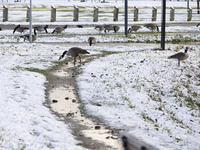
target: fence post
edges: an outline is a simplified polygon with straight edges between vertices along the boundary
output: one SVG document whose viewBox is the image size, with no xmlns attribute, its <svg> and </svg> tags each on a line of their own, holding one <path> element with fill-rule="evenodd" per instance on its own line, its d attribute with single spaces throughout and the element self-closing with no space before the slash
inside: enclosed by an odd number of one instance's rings
<svg viewBox="0 0 200 150">
<path fill-rule="evenodd" d="M 55 22 L 56 20 L 56 8 L 53 6 L 51 6 L 51 22 Z"/>
<path fill-rule="evenodd" d="M 118 17 L 119 9 L 118 7 L 114 6 L 114 16 L 113 21 L 118 21 Z"/>
<path fill-rule="evenodd" d="M 98 7 L 96 6 L 94 6 L 94 11 L 93 18 L 93 22 L 98 22 Z"/>
<path fill-rule="evenodd" d="M 152 21 L 156 21 L 157 17 L 157 9 L 154 5 L 154 7 L 152 7 Z"/>
<path fill-rule="evenodd" d="M 138 17 L 139 11 L 138 7 L 134 6 L 134 21 L 138 21 Z"/>
<path fill-rule="evenodd" d="M 3 22 L 9 21 L 8 20 L 8 7 L 4 5 L 3 6 Z"/>
<path fill-rule="evenodd" d="M 188 10 L 187 8 L 187 13 L 188 13 L 187 17 L 187 21 L 191 21 L 192 19 L 192 8 L 190 6 Z"/>
<path fill-rule="evenodd" d="M 30 15 L 30 7 L 28 5 L 27 7 L 26 20 L 26 22 L 29 22 L 30 18 L 29 19 Z"/>
<path fill-rule="evenodd" d="M 78 21 L 79 15 L 79 8 L 76 6 L 74 6 L 73 19 L 73 21 Z"/>
<path fill-rule="evenodd" d="M 170 7 L 170 21 L 174 21 L 175 15 L 175 11 L 174 7 Z"/>
</svg>

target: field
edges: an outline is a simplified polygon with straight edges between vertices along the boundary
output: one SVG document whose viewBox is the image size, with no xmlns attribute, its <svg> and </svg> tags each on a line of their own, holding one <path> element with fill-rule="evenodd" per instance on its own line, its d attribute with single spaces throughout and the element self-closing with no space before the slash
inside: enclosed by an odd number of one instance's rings
<svg viewBox="0 0 200 150">
<path fill-rule="evenodd" d="M 120 24 L 120 30 L 115 34 L 112 30 L 108 33 L 100 32 L 94 29 L 96 24 L 112 24 L 112 20 L 102 20 L 96 23 L 88 21 L 87 17 L 79 22 L 61 21 L 50 23 L 48 18 L 42 21 L 35 19 L 32 25 L 39 24 L 49 24 L 48 34 L 40 33 L 36 41 L 32 43 L 25 42 L 20 37 L 20 33 L 12 33 L 13 24 L 20 24 L 27 25 L 22 18 L 23 14 L 21 14 L 17 17 L 13 17 L 10 22 L 0 23 L 0 25 L 3 29 L 0 33 L 0 59 L 1 63 L 0 82 L 1 83 L 0 90 L 1 99 L 0 104 L 0 149 L 4 150 L 17 149 L 57 149 L 61 150 L 68 149 L 72 150 L 87 149 L 121 149 L 119 141 L 119 136 L 122 131 L 134 136 L 143 141 L 163 150 L 187 150 L 189 149 L 196 150 L 200 149 L 199 139 L 200 137 L 200 75 L 199 71 L 200 67 L 200 43 L 199 28 L 197 27 L 198 19 L 190 22 L 185 21 L 183 15 L 179 16 L 177 22 L 167 22 L 166 33 L 166 49 L 161 51 L 160 44 L 160 32 L 152 32 L 143 26 L 146 22 L 150 23 L 150 20 L 141 20 L 137 22 L 131 22 L 131 24 L 138 24 L 143 27 L 137 32 L 132 32 L 126 38 L 124 34 L 123 19 L 113 24 Z M 104 143 L 96 146 L 88 144 L 84 144 L 84 138 L 89 136 L 85 133 L 86 129 L 78 130 L 82 133 L 76 133 L 75 123 L 80 124 L 81 119 L 76 116 L 76 111 L 80 111 L 81 116 L 93 122 L 91 129 L 86 130 L 92 131 L 101 126 L 105 127 L 107 132 L 115 132 L 112 137 L 116 137 L 115 141 L 118 145 L 113 146 L 108 140 L 103 140 Z M 83 64 L 74 66 L 70 57 L 59 61 L 58 59 L 62 52 L 74 46 L 80 47 L 90 52 L 90 55 L 82 56 Z M 183 51 L 188 47 L 189 58 L 181 63 L 180 67 L 177 60 L 168 59 L 168 56 Z M 69 26 L 60 34 L 51 34 L 55 26 L 62 26 L 66 24 Z M 63 90 L 61 94 L 52 99 L 48 98 L 48 93 L 52 93 L 51 89 L 59 89 Z M 143 9 L 151 7 L 152 3 L 158 6 L 160 3 L 156 1 L 137 3 Z M 89 142 L 101 142 L 100 135 L 91 135 Z M 91 36 L 95 37 L 97 41 L 96 45 L 89 46 L 87 39 Z M 108 7 L 108 11 L 112 11 L 112 3 L 96 3 L 103 8 Z M 54 80 L 49 80 L 49 74 L 57 72 L 56 79 L 57 84 L 51 84 Z M 71 103 L 65 104 L 68 95 L 71 91 L 75 94 L 73 98 L 70 98 Z M 186 2 L 170 2 L 171 5 L 184 7 Z M 67 110 L 67 105 L 72 106 L 74 104 L 82 110 Z M 41 1 L 36 1 L 32 4 L 38 7 L 43 5 L 47 2 Z M 73 88 L 64 82 L 65 78 L 73 81 Z M 67 2 L 61 0 L 57 8 L 62 6 Z M 92 7 L 90 1 L 81 5 Z M 61 106 L 55 106 L 63 100 L 64 93 L 64 104 Z M 56 5 L 53 1 L 49 1 L 47 7 L 52 4 Z M 84 26 L 82 28 L 77 28 L 78 23 Z M 197 2 L 190 2 L 194 8 Z M 71 7 L 78 2 L 70 2 Z M 120 6 L 123 4 L 119 1 L 116 5 Z M 156 23 L 160 26 L 160 18 Z M 58 103 L 52 103 L 56 99 Z M 9 4 L 11 8 L 14 4 Z M 62 11 L 58 13 L 62 16 Z M 85 125 L 90 123 L 86 122 Z"/>
</svg>

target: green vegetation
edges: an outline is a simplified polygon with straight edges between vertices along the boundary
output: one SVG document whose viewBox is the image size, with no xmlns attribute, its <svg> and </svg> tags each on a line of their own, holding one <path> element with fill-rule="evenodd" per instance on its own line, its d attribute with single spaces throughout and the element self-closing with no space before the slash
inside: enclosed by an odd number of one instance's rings
<svg viewBox="0 0 200 150">
<path fill-rule="evenodd" d="M 180 34 L 178 34 L 174 36 L 173 37 L 170 41 L 169 39 L 168 42 L 173 42 L 171 43 L 176 44 L 186 42 L 197 42 L 197 40 L 196 40 L 191 37 L 184 36 Z"/>
<path fill-rule="evenodd" d="M 144 120 L 152 123 L 155 123 L 155 121 L 151 118 L 144 112 L 142 112 L 141 115 Z M 158 127 L 158 125 L 155 126 Z"/>
<path fill-rule="evenodd" d="M 46 70 L 43 70 L 35 68 L 26 68 L 27 72 L 28 71 L 39 73 L 45 75 L 46 74 Z"/>
<path fill-rule="evenodd" d="M 191 97 L 189 95 L 187 98 L 186 96 L 184 100 L 186 105 L 186 106 L 190 108 L 195 108 L 195 104 Z"/>
<path fill-rule="evenodd" d="M 72 102 L 75 103 L 78 101 L 74 99 L 73 98 Z"/>
<path fill-rule="evenodd" d="M 42 69 L 34 68 L 25 68 L 25 70 L 38 73 L 45 75 L 48 73 L 46 72 L 48 72 L 55 69 L 55 68 L 63 63 L 66 63 L 64 62 L 52 62 L 56 65 L 53 65 L 47 69 L 46 70 Z"/>
</svg>

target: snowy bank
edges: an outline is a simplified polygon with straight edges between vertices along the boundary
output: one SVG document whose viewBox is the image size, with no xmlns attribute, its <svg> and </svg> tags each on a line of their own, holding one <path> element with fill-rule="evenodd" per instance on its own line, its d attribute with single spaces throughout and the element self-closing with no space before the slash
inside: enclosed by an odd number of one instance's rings
<svg viewBox="0 0 200 150">
<path fill-rule="evenodd" d="M 200 147 L 199 141 L 200 135 L 200 130 L 199 126 L 200 120 L 200 90 L 199 86 L 200 82 L 200 77 L 199 70 L 200 64 L 199 59 L 200 55 L 199 46 L 195 47 L 191 46 L 189 52 L 190 56 L 188 60 L 182 62 L 180 67 L 177 66 L 177 61 L 167 59 L 167 57 L 174 53 L 180 48 L 180 52 L 184 50 L 183 48 L 168 47 L 173 50 L 159 51 L 148 50 L 151 48 L 143 47 L 143 50 L 140 50 L 136 47 L 132 47 L 132 52 L 123 51 L 123 53 L 115 54 L 96 60 L 81 68 L 83 72 L 77 79 L 81 98 L 89 114 L 92 114 L 103 119 L 106 123 L 114 128 L 123 129 L 135 136 L 163 150 L 170 149 L 175 149 L 184 150 L 189 149 L 198 150 Z M 123 47 L 121 51 L 126 50 Z"/>
</svg>

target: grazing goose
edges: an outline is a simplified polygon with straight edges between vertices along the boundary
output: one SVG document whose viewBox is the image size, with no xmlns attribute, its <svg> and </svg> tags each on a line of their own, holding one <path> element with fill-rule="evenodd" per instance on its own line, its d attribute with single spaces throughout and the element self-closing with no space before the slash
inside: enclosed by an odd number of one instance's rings
<svg viewBox="0 0 200 150">
<path fill-rule="evenodd" d="M 178 66 L 180 66 L 180 61 L 185 60 L 189 57 L 188 52 L 187 54 L 188 48 L 187 46 L 185 49 L 185 52 L 180 52 L 168 57 L 168 59 L 177 59 L 178 61 Z"/>
<path fill-rule="evenodd" d="M 26 34 L 19 37 L 24 39 L 24 43 L 26 39 L 28 42 L 29 40 L 29 34 Z M 36 28 L 35 30 L 34 28 L 34 35 L 32 35 L 32 41 L 35 41 L 37 38 Z"/>
<path fill-rule="evenodd" d="M 17 25 L 14 29 L 13 31 L 13 35 L 16 31 L 21 33 L 21 35 L 24 31 L 30 29 L 27 27 L 21 27 L 21 25 Z"/>
<path fill-rule="evenodd" d="M 96 24 L 95 29 L 98 29 L 100 32 L 104 30 L 104 26 L 102 25 L 97 25 Z"/>
<path fill-rule="evenodd" d="M 137 32 L 141 27 L 142 26 L 135 25 L 131 26 L 128 30 L 128 33 L 131 33 L 132 31 Z"/>
<path fill-rule="evenodd" d="M 67 25 L 63 26 L 65 27 L 57 27 L 53 30 L 52 34 L 55 33 L 55 32 L 60 33 L 67 28 Z"/>
<path fill-rule="evenodd" d="M 115 33 L 121 28 L 118 26 L 114 25 L 113 28 L 113 29 Z"/>
<path fill-rule="evenodd" d="M 96 40 L 96 38 L 94 37 L 89 37 L 88 40 L 89 45 L 91 46 L 93 43 L 95 46 Z"/>
<path fill-rule="evenodd" d="M 159 27 L 155 24 L 147 24 L 143 26 L 145 27 L 152 31 L 153 33 L 153 30 L 157 30 L 158 33 L 159 31 Z"/>
<path fill-rule="evenodd" d="M 104 25 L 104 31 L 106 34 L 106 31 L 110 32 L 108 31 L 113 30 L 113 26 L 111 25 Z"/>
<path fill-rule="evenodd" d="M 81 48 L 77 47 L 73 47 L 68 50 L 69 51 L 64 51 L 63 54 L 59 57 L 59 61 L 61 59 L 66 55 L 74 57 L 74 66 L 76 62 L 76 57 L 79 57 L 80 61 L 81 64 L 81 59 L 80 55 L 87 54 L 91 54 L 89 52 Z"/>
<path fill-rule="evenodd" d="M 47 29 L 48 27 L 48 25 L 44 25 L 46 26 L 36 26 L 33 28 L 37 30 L 35 31 L 38 31 L 40 34 L 42 31 L 46 31 L 44 32 L 48 33 Z"/>
</svg>

